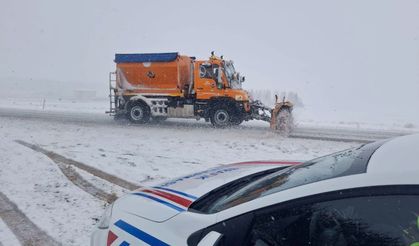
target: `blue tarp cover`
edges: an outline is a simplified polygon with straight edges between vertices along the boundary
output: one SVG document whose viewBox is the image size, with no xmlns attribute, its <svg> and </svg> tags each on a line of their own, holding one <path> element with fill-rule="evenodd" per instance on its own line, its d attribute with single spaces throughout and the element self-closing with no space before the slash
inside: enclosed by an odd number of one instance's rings
<svg viewBox="0 0 419 246">
<path fill-rule="evenodd" d="M 137 54 L 115 54 L 115 60 L 113 60 L 117 63 L 130 63 L 151 62 L 166 62 L 173 61 L 177 58 L 178 54 L 177 52 L 172 52 L 174 53 L 157 53 Z"/>
</svg>

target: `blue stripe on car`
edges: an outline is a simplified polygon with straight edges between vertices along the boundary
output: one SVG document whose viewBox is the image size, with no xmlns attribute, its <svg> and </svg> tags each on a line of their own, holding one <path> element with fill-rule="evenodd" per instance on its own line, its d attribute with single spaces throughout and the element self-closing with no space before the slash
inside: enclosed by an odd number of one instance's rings
<svg viewBox="0 0 419 246">
<path fill-rule="evenodd" d="M 124 231 L 130 234 L 140 240 L 150 245 L 155 246 L 169 246 L 169 244 L 167 244 L 160 240 L 133 226 L 122 220 L 118 220 L 114 225 L 118 227 Z"/>
<path fill-rule="evenodd" d="M 144 197 L 152 200 L 169 207 L 178 211 L 181 212 L 185 211 L 186 210 L 182 208 L 172 204 L 168 202 L 157 198 L 143 193 L 138 193 L 133 193 L 132 194 Z"/>
<path fill-rule="evenodd" d="M 154 188 L 168 191 L 184 196 L 195 200 L 198 198 L 194 196 L 186 193 L 171 189 L 163 187 L 152 187 Z"/>
<path fill-rule="evenodd" d="M 129 246 L 130 244 L 128 242 L 124 241 L 118 246 Z"/>
</svg>

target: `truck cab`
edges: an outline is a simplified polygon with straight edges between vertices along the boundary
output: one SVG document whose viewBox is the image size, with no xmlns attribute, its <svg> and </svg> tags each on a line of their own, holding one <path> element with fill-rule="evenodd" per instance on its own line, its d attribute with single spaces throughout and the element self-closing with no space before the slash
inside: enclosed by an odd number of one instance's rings
<svg viewBox="0 0 419 246">
<path fill-rule="evenodd" d="M 197 61 L 195 64 L 195 89 L 197 99 L 208 99 L 215 96 L 225 96 L 233 98 L 240 101 L 248 100 L 248 93 L 242 89 L 242 82 L 244 82 L 244 77 L 240 76 L 240 74 L 236 72 L 232 61 L 225 61 L 219 58 L 212 58 L 208 61 Z"/>
<path fill-rule="evenodd" d="M 212 54 L 209 60 L 195 62 L 194 77 L 194 81 L 195 97 L 197 101 L 205 104 L 209 104 L 208 108 L 200 115 L 210 121 L 215 125 L 222 125 L 229 118 L 229 124 L 236 125 L 240 124 L 244 120 L 250 119 L 248 118 L 250 109 L 249 102 L 249 96 L 247 91 L 243 90 L 242 85 L 244 79 L 235 69 L 232 61 L 227 61 Z"/>
</svg>

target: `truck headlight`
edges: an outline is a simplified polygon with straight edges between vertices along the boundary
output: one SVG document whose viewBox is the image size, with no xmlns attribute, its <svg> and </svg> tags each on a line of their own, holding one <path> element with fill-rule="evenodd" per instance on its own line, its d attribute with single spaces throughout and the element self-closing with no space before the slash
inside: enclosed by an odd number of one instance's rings
<svg viewBox="0 0 419 246">
<path fill-rule="evenodd" d="M 113 204 L 110 204 L 105 210 L 99 222 L 98 227 L 100 229 L 105 229 L 109 228 L 110 220 L 111 220 Z"/>
</svg>

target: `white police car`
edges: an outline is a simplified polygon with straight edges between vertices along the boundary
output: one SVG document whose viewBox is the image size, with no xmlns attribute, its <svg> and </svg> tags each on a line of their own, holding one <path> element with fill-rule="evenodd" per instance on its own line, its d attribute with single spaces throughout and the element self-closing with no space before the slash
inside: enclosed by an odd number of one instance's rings
<svg viewBox="0 0 419 246">
<path fill-rule="evenodd" d="M 139 189 L 119 199 L 107 209 L 97 229 L 92 236 L 91 245 L 261 245 L 393 245 L 419 245 L 419 152 L 419 135 L 410 135 L 383 142 L 372 143 L 299 164 L 295 162 L 253 162 L 233 164 L 215 168 L 183 177 L 157 186 Z"/>
</svg>

